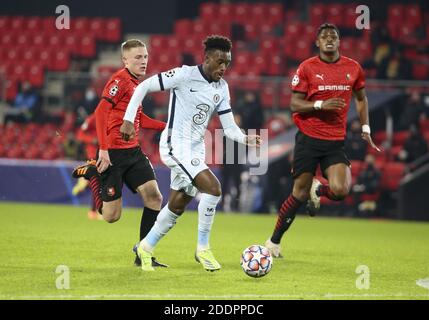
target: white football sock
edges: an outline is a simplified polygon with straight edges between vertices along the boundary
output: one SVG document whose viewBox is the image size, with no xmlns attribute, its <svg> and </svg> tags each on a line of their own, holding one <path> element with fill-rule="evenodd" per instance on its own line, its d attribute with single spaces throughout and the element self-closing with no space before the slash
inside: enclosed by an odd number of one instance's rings
<svg viewBox="0 0 429 320">
<path fill-rule="evenodd" d="M 216 207 L 220 200 L 222 196 L 215 196 L 203 193 L 200 201 L 198 207 L 198 214 L 199 218 L 198 229 L 198 240 L 197 251 L 205 250 L 210 248 L 209 241 L 210 233 L 216 211 Z"/>
<path fill-rule="evenodd" d="M 143 249 L 147 251 L 152 252 L 155 246 L 168 231 L 174 226 L 179 215 L 174 214 L 173 212 L 168 209 L 168 202 L 161 210 L 158 215 L 157 219 L 154 225 L 144 239 L 140 243 Z"/>
</svg>

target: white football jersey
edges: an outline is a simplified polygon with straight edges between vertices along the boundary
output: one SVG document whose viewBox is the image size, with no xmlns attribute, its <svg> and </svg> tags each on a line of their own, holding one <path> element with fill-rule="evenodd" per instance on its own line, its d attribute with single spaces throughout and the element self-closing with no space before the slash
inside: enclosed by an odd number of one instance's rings
<svg viewBox="0 0 429 320">
<path fill-rule="evenodd" d="M 170 89 L 170 98 L 168 116 L 168 122 L 161 139 L 161 144 L 166 142 L 170 145 L 181 143 L 185 140 L 195 145 L 203 142 L 205 133 L 212 114 L 216 111 L 220 115 L 231 112 L 229 89 L 226 81 L 222 79 L 218 82 L 211 81 L 204 75 L 201 65 L 197 66 L 188 66 L 184 65 L 159 74 L 158 75 L 159 83 L 162 91 Z"/>
</svg>

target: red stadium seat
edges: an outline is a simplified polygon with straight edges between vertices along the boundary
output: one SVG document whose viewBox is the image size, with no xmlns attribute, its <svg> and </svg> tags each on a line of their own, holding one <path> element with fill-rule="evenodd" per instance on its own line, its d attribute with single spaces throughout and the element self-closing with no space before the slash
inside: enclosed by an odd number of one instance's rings
<svg viewBox="0 0 429 320">
<path fill-rule="evenodd" d="M 0 39 L 0 43 L 2 48 L 12 48 L 12 46 L 14 47 L 16 43 L 16 37 L 15 33 L 10 32 L 2 35 Z"/>
<path fill-rule="evenodd" d="M 55 71 L 65 71 L 69 68 L 70 62 L 70 55 L 68 51 L 64 50 L 55 50 L 52 54 L 52 59 L 49 65 L 49 69 Z"/>
<path fill-rule="evenodd" d="M 234 19 L 233 6 L 233 4 L 226 2 L 224 3 L 220 3 L 218 6 L 219 10 L 218 15 L 219 21 L 221 21 L 228 24 L 232 23 Z"/>
<path fill-rule="evenodd" d="M 45 17 L 44 19 L 43 17 L 42 23 L 44 32 L 50 34 L 54 33 L 58 31 L 56 27 L 56 17 Z"/>
<path fill-rule="evenodd" d="M 31 31 L 37 31 L 36 35 L 41 30 L 43 30 L 43 21 L 41 17 L 33 16 L 32 17 L 28 17 L 25 22 L 25 26 L 26 30 Z"/>
<path fill-rule="evenodd" d="M 71 54 L 76 54 L 76 55 L 80 54 L 81 46 L 80 42 L 81 42 L 82 37 L 81 35 L 73 34 L 67 34 L 64 39 L 64 48 L 68 50 Z"/>
<path fill-rule="evenodd" d="M 25 18 L 22 16 L 14 16 L 16 17 L 12 17 L 10 21 L 10 26 L 11 30 L 22 32 L 25 30 Z"/>
<path fill-rule="evenodd" d="M 289 40 L 287 41 L 292 41 L 301 36 L 303 32 L 304 26 L 302 23 L 293 21 L 288 23 L 287 23 L 284 29 L 285 39 Z"/>
<path fill-rule="evenodd" d="M 21 61 L 21 63 L 16 63 L 13 67 L 13 73 L 12 77 L 17 80 L 22 81 L 27 80 L 28 76 L 28 66 L 24 65 Z"/>
<path fill-rule="evenodd" d="M 345 9 L 342 4 L 336 3 L 334 3 L 327 6 L 326 15 L 326 20 L 340 28 L 344 26 L 344 13 Z"/>
<path fill-rule="evenodd" d="M 277 136 L 286 130 L 287 126 L 287 124 L 284 118 L 277 116 L 272 116 L 264 123 L 263 128 L 267 128 L 268 130 L 268 136 L 269 138 L 273 138 Z"/>
<path fill-rule="evenodd" d="M 400 162 L 388 162 L 382 169 L 381 188 L 382 188 L 388 191 L 396 191 L 398 188 L 400 182 L 404 175 L 405 168 L 405 164 Z"/>
<path fill-rule="evenodd" d="M 30 43 L 31 43 L 30 38 L 25 32 L 18 34 L 16 40 L 16 44 L 18 48 L 23 48 L 27 49 Z"/>
<path fill-rule="evenodd" d="M 22 61 L 25 63 L 35 63 L 38 59 L 39 54 L 37 50 L 33 49 L 27 49 L 29 50 L 25 50 L 22 57 Z"/>
<path fill-rule="evenodd" d="M 273 37 L 265 37 L 260 40 L 259 45 L 260 51 L 261 51 L 263 55 L 274 54 L 279 54 L 280 52 L 280 45 L 278 39 L 277 39 Z"/>
<path fill-rule="evenodd" d="M 400 4 L 390 4 L 388 8 L 388 22 L 394 22 L 398 23 L 399 21 L 402 22 L 404 21 L 404 17 L 403 15 L 405 11 L 404 9 L 406 9 Z"/>
<path fill-rule="evenodd" d="M 408 130 L 404 130 L 404 131 L 395 132 L 393 135 L 393 146 L 403 146 L 405 142 L 409 136 L 409 132 Z"/>
<path fill-rule="evenodd" d="M 118 18 L 110 18 L 105 20 L 106 31 L 104 36 L 103 39 L 104 40 L 111 42 L 116 42 L 120 40 L 121 38 L 122 29 L 121 24 L 121 20 Z"/>
<path fill-rule="evenodd" d="M 181 52 L 183 49 L 183 41 L 176 36 L 168 36 L 167 39 L 166 44 L 167 50 L 175 51 L 177 52 Z"/>
<path fill-rule="evenodd" d="M 413 64 L 413 72 L 412 70 L 413 75 L 413 79 L 418 80 L 427 80 L 429 77 L 429 66 L 426 64 L 422 64 L 417 63 Z"/>
<path fill-rule="evenodd" d="M 43 85 L 44 81 L 44 71 L 42 67 L 39 65 L 35 64 L 33 65 L 29 65 L 28 77 L 28 81 L 34 86 L 36 87 L 40 87 Z"/>
<path fill-rule="evenodd" d="M 356 7 L 359 5 L 355 3 L 356 4 L 344 4 L 343 10 L 342 14 L 344 15 L 343 26 L 347 28 L 355 28 L 355 25 L 356 19 L 358 15 L 356 12 Z"/>
<path fill-rule="evenodd" d="M 266 72 L 265 73 L 270 76 L 280 76 L 284 74 L 283 69 L 283 60 L 281 55 L 277 54 L 272 54 L 274 55 L 269 55 Z"/>
<path fill-rule="evenodd" d="M 385 140 L 386 142 L 387 136 L 386 131 L 378 131 L 373 134 L 373 140 L 376 145 L 381 145 Z"/>
<path fill-rule="evenodd" d="M 89 24 L 88 28 L 89 34 L 93 36 L 94 38 L 98 40 L 102 40 L 106 31 L 105 22 L 106 21 L 102 18 L 92 18 L 89 20 Z"/>
<path fill-rule="evenodd" d="M 350 160 L 351 164 L 351 171 L 353 183 L 355 183 L 357 179 L 357 178 L 361 172 L 366 166 L 364 162 L 359 160 Z"/>
<path fill-rule="evenodd" d="M 279 101 L 281 109 L 286 109 L 290 107 L 291 95 L 291 90 L 289 86 L 289 81 L 284 81 L 280 83 L 280 95 L 279 97 L 280 101 Z"/>
<path fill-rule="evenodd" d="M 250 16 L 252 20 L 253 21 L 257 24 L 261 24 L 266 21 L 268 20 L 269 22 L 269 17 L 267 20 L 267 4 L 263 3 L 256 3 L 252 5 L 251 5 L 249 9 L 250 11 Z"/>
<path fill-rule="evenodd" d="M 39 53 L 38 60 L 40 65 L 44 67 L 49 67 L 51 64 L 51 59 L 52 55 L 51 50 L 47 49 L 43 49 L 39 51 Z"/>
<path fill-rule="evenodd" d="M 310 24 L 316 27 L 318 27 L 323 23 L 326 21 L 326 13 L 324 4 L 320 3 L 316 3 L 310 6 Z"/>
<path fill-rule="evenodd" d="M 163 35 L 152 35 L 150 38 L 149 45 L 150 43 L 150 49 L 153 53 L 157 52 L 155 53 L 161 52 L 166 50 L 167 46 L 167 37 Z"/>
<path fill-rule="evenodd" d="M 89 18 L 83 17 L 76 17 L 72 19 L 71 20 L 71 27 L 70 31 L 71 31 L 76 34 L 83 35 L 89 34 Z"/>
<path fill-rule="evenodd" d="M 175 35 L 181 37 L 179 38 L 184 38 L 187 36 L 192 34 L 192 20 L 188 19 L 179 19 L 174 22 L 174 33 Z"/>
<path fill-rule="evenodd" d="M 218 13 L 218 5 L 215 3 L 211 2 L 201 3 L 199 10 L 199 16 L 202 20 L 212 22 L 217 19 Z"/>
<path fill-rule="evenodd" d="M 405 11 L 404 15 L 405 17 L 405 21 L 412 24 L 415 27 L 421 26 L 423 23 L 420 6 L 417 4 L 409 4 L 404 7 Z"/>
<path fill-rule="evenodd" d="M 62 47 L 63 43 L 63 38 L 59 35 L 58 31 L 57 33 L 53 34 L 50 35 L 48 40 L 47 47 L 48 47 L 52 49 L 57 49 L 61 47 Z"/>
<path fill-rule="evenodd" d="M 30 42 L 33 48 L 42 49 L 46 47 L 47 39 L 44 33 L 38 33 L 33 35 Z"/>
<path fill-rule="evenodd" d="M 277 94 L 276 86 L 272 84 L 265 84 L 262 86 L 261 97 L 261 103 L 264 108 L 272 108 L 275 106 L 276 100 L 276 92 Z"/>
<path fill-rule="evenodd" d="M 9 77 L 9 78 L 6 82 L 6 98 L 9 102 L 10 101 L 14 100 L 18 92 L 18 81 L 15 79 Z"/>
<path fill-rule="evenodd" d="M 209 34 L 210 23 L 206 21 L 200 20 L 199 21 L 198 19 L 194 21 L 192 31 L 193 36 L 203 38 L 207 36 L 207 34 Z"/>
<path fill-rule="evenodd" d="M 280 3 L 268 3 L 266 4 L 267 8 L 267 12 L 268 14 L 267 21 L 269 22 L 273 25 L 278 25 L 283 23 L 283 13 L 284 15 L 283 9 L 283 5 Z"/>
<path fill-rule="evenodd" d="M 96 45 L 94 37 L 89 35 L 85 35 L 87 36 L 83 36 L 78 39 L 78 48 L 80 48 L 79 53 L 82 57 L 90 58 L 95 57 L 96 53 Z"/>
<path fill-rule="evenodd" d="M 234 16 L 234 22 L 240 23 L 241 24 L 249 20 L 250 14 L 250 6 L 248 3 L 240 2 L 241 3 L 237 3 L 233 4 Z"/>
<path fill-rule="evenodd" d="M 247 41 L 252 41 L 257 39 L 260 33 L 259 26 L 252 22 L 253 21 L 249 21 L 243 24 L 245 32 L 245 37 Z"/>
<path fill-rule="evenodd" d="M 2 35 L 4 31 L 5 32 L 8 32 L 10 29 L 10 22 L 11 18 L 6 16 L 0 16 L 0 31 Z"/>
</svg>

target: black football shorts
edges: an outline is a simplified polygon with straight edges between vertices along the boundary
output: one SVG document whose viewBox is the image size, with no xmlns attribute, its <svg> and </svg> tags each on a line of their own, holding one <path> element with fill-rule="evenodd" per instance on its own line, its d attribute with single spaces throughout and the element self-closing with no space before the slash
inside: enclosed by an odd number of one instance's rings
<svg viewBox="0 0 429 320">
<path fill-rule="evenodd" d="M 294 179 L 303 173 L 309 172 L 315 175 L 319 163 L 323 175 L 328 167 L 335 164 L 343 163 L 350 167 L 350 162 L 346 155 L 344 148 L 344 141 L 334 141 L 318 139 L 307 136 L 300 131 L 298 131 L 295 137 L 294 159 L 292 165 L 292 175 Z"/>
<path fill-rule="evenodd" d="M 103 201 L 107 202 L 119 199 L 122 195 L 123 182 L 134 193 L 136 193 L 139 186 L 151 180 L 155 180 L 156 176 L 151 163 L 147 156 L 142 152 L 140 147 L 125 149 L 109 149 L 109 155 L 112 165 L 105 171 L 101 175 L 101 196 Z"/>
</svg>

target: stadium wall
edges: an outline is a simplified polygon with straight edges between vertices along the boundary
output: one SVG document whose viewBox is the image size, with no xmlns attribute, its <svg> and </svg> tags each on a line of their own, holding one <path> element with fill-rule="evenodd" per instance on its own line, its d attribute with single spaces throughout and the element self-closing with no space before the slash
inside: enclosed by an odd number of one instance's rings
<svg viewBox="0 0 429 320">
<path fill-rule="evenodd" d="M 91 194 L 89 188 L 77 196 L 72 195 L 72 188 L 77 181 L 71 177 L 71 173 L 74 167 L 80 163 L 72 161 L 21 160 L 13 159 L 0 159 L 0 201 L 27 202 L 66 204 L 78 206 L 89 206 L 91 202 Z M 160 190 L 163 195 L 165 204 L 168 198 L 170 182 L 170 170 L 166 167 L 160 166 L 155 169 Z M 143 204 L 141 198 L 130 191 L 124 185 L 123 192 L 123 202 L 124 206 L 142 208 Z M 197 208 L 197 203 L 194 199 L 188 208 L 194 210 Z M 213 167 L 212 170 L 220 180 L 219 170 Z"/>
</svg>

